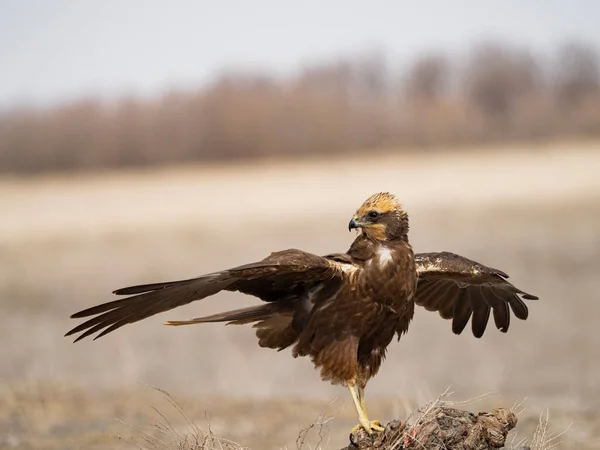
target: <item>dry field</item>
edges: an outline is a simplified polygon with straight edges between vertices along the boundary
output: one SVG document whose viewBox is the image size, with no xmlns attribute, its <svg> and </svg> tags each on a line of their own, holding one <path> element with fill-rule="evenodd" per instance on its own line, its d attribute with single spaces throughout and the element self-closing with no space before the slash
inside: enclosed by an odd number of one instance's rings
<svg viewBox="0 0 600 450">
<path fill-rule="evenodd" d="M 413 246 L 418 251 L 451 250 L 507 271 L 516 285 L 542 297 L 531 306 L 528 322 L 514 320 L 507 336 L 490 327 L 482 339 L 452 335 L 449 324 L 434 313 L 418 311 L 409 334 L 391 346 L 387 362 L 369 387 L 371 415 L 385 421 L 406 416 L 409 411 L 450 387 L 456 401 L 491 392 L 492 397 L 471 406 L 475 410 L 510 405 L 527 397 L 518 430 L 520 436 L 531 436 L 540 413 L 550 410 L 550 426 L 558 433 L 572 424 L 559 449 L 600 449 L 600 152 L 597 146 L 555 145 L 529 153 L 526 148 L 503 149 L 497 153 L 364 158 L 237 166 L 217 166 L 25 179 L 0 179 L 0 366 L 0 448 L 41 449 L 92 449 L 135 448 L 128 438 L 141 442 L 145 428 L 163 420 L 152 408 L 166 414 L 178 430 L 183 421 L 165 397 L 146 385 L 167 390 L 201 428 L 256 449 L 296 448 L 297 434 L 321 415 L 337 417 L 321 430 L 325 450 L 342 447 L 356 418 L 345 390 L 321 382 L 308 360 L 293 360 L 288 353 L 258 349 L 251 328 L 210 325 L 174 329 L 160 326 L 165 320 L 189 318 L 251 303 L 252 299 L 229 293 L 170 312 L 123 329 L 100 340 L 74 344 L 62 335 L 75 323 L 67 317 L 74 311 L 109 299 L 112 289 L 132 284 L 189 277 L 263 257 L 271 251 L 292 246 L 319 253 L 344 250 L 354 237 L 345 230 L 353 210 L 371 193 L 388 189 L 402 198 L 411 216 Z M 304 448 L 315 448 L 320 439 L 318 426 L 310 430 Z"/>
</svg>

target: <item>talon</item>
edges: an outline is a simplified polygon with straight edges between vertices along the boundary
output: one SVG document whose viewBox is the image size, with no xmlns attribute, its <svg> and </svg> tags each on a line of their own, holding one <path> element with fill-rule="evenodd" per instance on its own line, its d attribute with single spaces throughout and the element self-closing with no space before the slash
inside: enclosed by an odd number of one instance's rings
<svg viewBox="0 0 600 450">
<path fill-rule="evenodd" d="M 370 421 L 365 421 L 365 423 L 359 423 L 351 430 L 351 434 L 357 433 L 361 428 L 365 430 L 370 436 L 373 436 L 375 432 L 383 432 L 385 429 L 381 425 L 380 420 L 374 420 Z"/>
<path fill-rule="evenodd" d="M 383 432 L 385 429 L 381 424 L 379 420 L 374 420 L 372 421 L 371 422 L 371 428 L 375 431 L 379 432 Z"/>
<path fill-rule="evenodd" d="M 356 433 L 362 429 L 364 427 L 360 424 L 358 424 L 352 428 L 351 433 L 351 437 Z M 367 431 L 368 433 L 368 430 Z"/>
<path fill-rule="evenodd" d="M 357 447 L 357 445 L 354 439 L 354 434 L 352 431 L 349 436 L 349 441 L 352 446 Z"/>
</svg>

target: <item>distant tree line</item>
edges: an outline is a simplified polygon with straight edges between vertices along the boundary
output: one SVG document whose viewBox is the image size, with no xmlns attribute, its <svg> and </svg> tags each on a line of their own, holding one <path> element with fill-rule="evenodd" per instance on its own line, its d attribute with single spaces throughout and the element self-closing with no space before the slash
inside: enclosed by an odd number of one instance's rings
<svg viewBox="0 0 600 450">
<path fill-rule="evenodd" d="M 469 144 L 599 137 L 600 133 L 600 58 L 595 48 L 581 43 L 566 43 L 552 55 L 543 57 L 523 48 L 487 42 L 464 54 L 451 55 L 440 52 L 423 55 L 402 67 L 392 69 L 389 61 L 376 51 L 306 68 L 295 76 L 276 78 L 265 75 L 237 73 L 225 74 L 212 84 L 195 91 L 170 92 L 155 100 L 125 98 L 110 102 L 92 99 L 81 100 L 49 109 L 19 109 L 0 114 L 0 173 L 19 173 L 151 165 L 213 160 L 248 159 L 281 155 L 338 154 L 384 148 L 395 151 L 415 151 L 435 146 L 447 148 Z"/>
</svg>

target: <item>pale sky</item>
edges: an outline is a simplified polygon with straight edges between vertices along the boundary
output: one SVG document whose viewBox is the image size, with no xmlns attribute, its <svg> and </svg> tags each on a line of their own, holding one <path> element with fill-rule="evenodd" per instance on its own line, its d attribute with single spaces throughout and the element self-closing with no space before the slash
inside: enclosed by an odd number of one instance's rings
<svg viewBox="0 0 600 450">
<path fill-rule="evenodd" d="M 312 61 L 372 49 L 380 49 L 394 61 L 403 61 L 427 49 L 463 50 L 485 38 L 500 39 L 547 52 L 564 39 L 584 40 L 600 47 L 600 0 L 496 0 L 428 0 L 414 1 L 390 0 L 209 0 L 170 0 L 0 0 L 0 110 L 25 104 L 50 105 L 81 96 L 95 95 L 109 98 L 124 94 L 146 96 L 158 94 L 172 87 L 198 87 L 225 69 L 244 68 L 279 73 L 289 73 Z"/>
</svg>

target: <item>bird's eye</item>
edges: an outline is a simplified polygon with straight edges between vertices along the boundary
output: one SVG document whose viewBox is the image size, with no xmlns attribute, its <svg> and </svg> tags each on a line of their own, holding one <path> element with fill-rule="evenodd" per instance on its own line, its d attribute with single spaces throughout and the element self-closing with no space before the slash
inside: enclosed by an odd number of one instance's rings
<svg viewBox="0 0 600 450">
<path fill-rule="evenodd" d="M 381 214 L 376 211 L 370 211 L 368 214 L 369 218 L 374 219 L 378 218 L 380 215 Z"/>
</svg>

